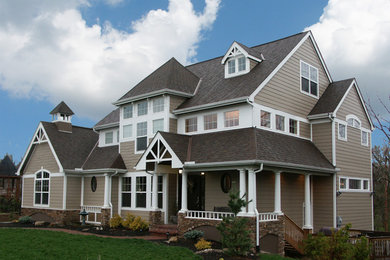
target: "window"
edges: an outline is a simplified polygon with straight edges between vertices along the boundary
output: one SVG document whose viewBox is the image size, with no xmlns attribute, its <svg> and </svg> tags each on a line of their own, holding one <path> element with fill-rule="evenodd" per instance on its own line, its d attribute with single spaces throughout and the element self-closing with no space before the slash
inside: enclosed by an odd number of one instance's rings
<svg viewBox="0 0 390 260">
<path fill-rule="evenodd" d="M 276 129 L 281 131 L 285 131 L 285 117 L 280 115 L 275 115 Z"/>
<path fill-rule="evenodd" d="M 163 176 L 158 176 L 157 185 L 157 191 L 158 193 L 157 198 L 158 196 L 157 207 L 161 209 L 162 209 L 163 205 Z M 154 176 L 152 176 L 151 179 L 151 193 L 152 191 L 151 201 L 153 198 L 153 180 Z"/>
<path fill-rule="evenodd" d="M 361 124 L 359 119 L 356 116 L 352 115 L 348 115 L 347 118 L 347 122 L 348 126 L 355 127 L 353 128 L 358 128 L 360 129 Z"/>
<path fill-rule="evenodd" d="M 363 180 L 363 190 L 369 190 L 369 184 L 368 180 Z"/>
<path fill-rule="evenodd" d="M 289 119 L 289 133 L 296 134 L 297 134 L 298 124 L 297 120 L 291 119 Z"/>
<path fill-rule="evenodd" d="M 158 97 L 160 98 L 155 98 L 153 101 L 153 112 L 155 113 L 159 112 L 164 111 L 164 97 Z"/>
<path fill-rule="evenodd" d="M 48 172 L 44 171 L 39 171 L 41 172 L 36 173 L 35 177 L 34 202 L 35 205 L 46 205 L 46 207 L 49 203 L 49 191 L 50 175 Z"/>
<path fill-rule="evenodd" d="M 146 208 L 146 194 L 147 180 L 145 176 L 140 176 L 142 177 L 136 177 L 136 207 L 139 208 Z"/>
<path fill-rule="evenodd" d="M 96 191 L 97 187 L 97 180 L 95 176 L 94 175 L 91 179 L 91 184 L 90 182 L 91 187 L 91 191 L 94 192 Z"/>
<path fill-rule="evenodd" d="M 239 111 L 237 110 L 233 111 L 227 112 L 224 113 L 224 125 L 225 127 L 229 127 L 238 126 L 239 124 Z"/>
<path fill-rule="evenodd" d="M 338 139 L 346 141 L 347 139 L 346 125 L 342 123 L 338 123 Z"/>
<path fill-rule="evenodd" d="M 236 72 L 235 69 L 235 59 L 231 59 L 233 60 L 229 60 L 228 63 L 228 74 L 232 74 Z"/>
<path fill-rule="evenodd" d="M 347 185 L 346 187 L 347 183 L 346 185 L 347 179 L 345 178 L 340 178 L 340 184 L 339 182 L 340 189 L 346 189 Z"/>
<path fill-rule="evenodd" d="M 185 120 L 185 131 L 188 132 L 192 132 L 197 131 L 197 117 L 193 117 L 195 118 L 189 118 Z"/>
<path fill-rule="evenodd" d="M 147 122 L 139 122 L 141 123 L 137 123 L 137 140 L 136 151 L 143 151 L 146 149 L 147 145 Z"/>
<path fill-rule="evenodd" d="M 217 114 L 212 114 L 208 115 L 205 115 L 204 118 L 204 130 L 217 129 Z"/>
<path fill-rule="evenodd" d="M 134 117 L 133 116 L 133 107 L 130 103 L 130 105 L 124 106 L 123 109 L 123 118 L 125 119 Z"/>
<path fill-rule="evenodd" d="M 238 70 L 239 72 L 247 70 L 246 69 L 246 59 L 245 57 L 242 57 L 238 58 Z"/>
<path fill-rule="evenodd" d="M 131 177 L 123 177 L 122 180 L 122 207 L 131 207 Z"/>
<path fill-rule="evenodd" d="M 358 191 L 356 192 L 363 191 L 369 191 L 369 179 L 361 178 L 341 177 L 339 179 L 339 189 L 342 191 Z"/>
<path fill-rule="evenodd" d="M 271 113 L 266 111 L 261 111 L 261 126 L 269 128 L 271 127 Z"/>
<path fill-rule="evenodd" d="M 113 143 L 113 133 L 112 131 L 110 132 L 106 132 L 105 135 L 105 144 L 109 144 Z"/>
<path fill-rule="evenodd" d="M 163 131 L 164 129 L 164 119 L 156 119 L 158 120 L 153 120 L 153 134 L 157 133 L 159 131 Z"/>
<path fill-rule="evenodd" d="M 368 132 L 364 131 L 361 131 L 361 144 L 365 146 L 368 146 Z"/>
<path fill-rule="evenodd" d="M 117 138 L 117 143 L 119 143 L 119 130 L 116 131 L 116 138 L 117 136 L 116 140 Z"/>
<path fill-rule="evenodd" d="M 128 138 L 132 137 L 133 133 L 132 135 L 132 124 L 128 124 L 130 125 L 124 125 L 123 128 L 123 138 Z"/>
<path fill-rule="evenodd" d="M 318 69 L 302 61 L 301 62 L 301 89 L 302 91 L 315 96 L 318 97 Z"/>
<path fill-rule="evenodd" d="M 146 115 L 148 112 L 148 101 L 146 100 L 144 101 L 143 101 L 139 103 L 138 103 L 137 107 L 138 111 L 138 116 Z"/>
</svg>

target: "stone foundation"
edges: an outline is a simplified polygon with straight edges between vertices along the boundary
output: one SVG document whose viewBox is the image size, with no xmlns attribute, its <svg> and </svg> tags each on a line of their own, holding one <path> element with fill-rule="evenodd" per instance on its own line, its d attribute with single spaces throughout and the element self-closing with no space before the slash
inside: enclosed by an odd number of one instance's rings
<svg viewBox="0 0 390 260">
<path fill-rule="evenodd" d="M 259 223 L 260 229 L 260 240 L 269 234 L 277 236 L 278 238 L 277 253 L 280 255 L 284 255 L 284 251 L 285 243 L 284 239 L 285 231 L 285 224 L 284 217 L 285 216 L 282 215 L 278 216 L 278 221 L 261 222 Z M 260 249 L 263 250 L 261 240 L 260 242 Z"/>
<path fill-rule="evenodd" d="M 101 211 L 100 218 L 101 216 L 100 222 L 101 220 L 101 225 L 105 227 L 108 227 L 109 225 L 109 221 L 111 217 L 111 209 L 109 208 L 102 208 Z"/>
<path fill-rule="evenodd" d="M 160 225 L 164 224 L 163 221 L 162 216 L 162 212 L 160 211 L 150 211 L 149 214 L 149 226 L 152 227 L 155 225 Z"/>
<path fill-rule="evenodd" d="M 73 222 L 80 222 L 79 213 L 81 212 L 77 210 L 62 210 L 44 209 L 26 208 L 22 208 L 21 211 L 21 216 L 31 216 L 35 214 L 43 214 L 47 216 L 52 219 L 54 223 L 61 224 L 67 224 Z"/>
</svg>

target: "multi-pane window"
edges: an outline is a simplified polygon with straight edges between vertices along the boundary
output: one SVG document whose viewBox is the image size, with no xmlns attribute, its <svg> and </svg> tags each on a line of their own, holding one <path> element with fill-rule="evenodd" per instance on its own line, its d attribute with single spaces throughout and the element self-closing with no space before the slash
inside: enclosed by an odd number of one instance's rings
<svg viewBox="0 0 390 260">
<path fill-rule="evenodd" d="M 140 177 L 136 177 L 136 207 L 139 208 L 146 208 L 146 198 L 147 184 L 147 180 L 146 176 L 138 176 Z"/>
<path fill-rule="evenodd" d="M 109 144 L 113 143 L 113 133 L 111 130 L 110 132 L 106 132 L 105 135 L 105 144 Z"/>
<path fill-rule="evenodd" d="M 131 190 L 132 192 L 131 185 L 131 177 L 123 177 L 122 180 L 122 207 L 131 207 Z"/>
<path fill-rule="evenodd" d="M 239 111 L 237 110 L 233 111 L 225 112 L 224 115 L 224 125 L 225 127 L 229 127 L 238 126 L 239 124 Z"/>
<path fill-rule="evenodd" d="M 137 106 L 138 114 L 137 112 L 138 116 L 146 115 L 148 112 L 148 102 L 146 99 L 145 101 L 139 102 Z"/>
<path fill-rule="evenodd" d="M 44 171 L 39 171 L 41 172 L 36 173 L 35 178 L 34 201 L 35 205 L 48 205 L 49 203 L 49 193 L 50 175 L 48 172 Z"/>
<path fill-rule="evenodd" d="M 285 117 L 280 115 L 275 115 L 275 119 L 276 129 L 281 131 L 285 131 Z"/>
<path fill-rule="evenodd" d="M 340 178 L 340 182 L 339 180 L 340 184 L 339 182 L 340 189 L 346 189 L 347 185 L 347 179 L 345 178 Z"/>
<path fill-rule="evenodd" d="M 369 179 L 362 178 L 344 177 L 340 177 L 339 180 L 339 189 L 342 191 L 369 191 Z"/>
<path fill-rule="evenodd" d="M 271 113 L 266 111 L 263 111 L 262 109 L 261 114 L 260 123 L 262 127 L 265 127 L 270 128 L 271 126 Z"/>
<path fill-rule="evenodd" d="M 192 117 L 194 118 L 189 118 L 185 120 L 185 131 L 188 132 L 192 132 L 197 131 L 197 117 Z"/>
<path fill-rule="evenodd" d="M 133 131 L 132 124 L 127 124 L 129 125 L 124 125 L 123 128 L 123 138 L 128 138 L 132 137 L 133 134 L 132 133 Z"/>
<path fill-rule="evenodd" d="M 141 123 L 137 123 L 137 138 L 136 151 L 143 151 L 146 149 L 147 145 L 147 122 L 139 122 Z"/>
<path fill-rule="evenodd" d="M 159 112 L 164 111 L 164 97 L 158 97 L 160 98 L 155 98 L 153 101 L 153 112 L 155 113 Z"/>
<path fill-rule="evenodd" d="M 242 71 L 246 70 L 246 59 L 245 57 L 242 57 L 238 58 L 238 70 L 239 72 Z"/>
<path fill-rule="evenodd" d="M 297 120 L 291 119 L 289 119 L 289 133 L 296 134 L 297 134 L 298 124 Z"/>
<path fill-rule="evenodd" d="M 348 118 L 347 121 L 348 126 L 351 126 L 356 128 L 360 128 L 361 124 L 360 123 L 357 119 L 353 118 Z"/>
<path fill-rule="evenodd" d="M 361 144 L 367 146 L 368 146 L 368 132 L 364 131 L 361 131 Z"/>
<path fill-rule="evenodd" d="M 130 105 L 127 105 L 123 107 L 123 118 L 125 119 L 134 117 L 133 116 L 133 107 L 130 103 Z"/>
<path fill-rule="evenodd" d="M 158 191 L 157 199 L 158 197 L 157 203 L 157 207 L 161 209 L 162 209 L 163 205 L 163 176 L 158 176 L 157 183 L 157 193 Z M 153 180 L 154 176 L 152 176 L 151 179 L 151 184 L 152 182 L 151 189 L 153 195 Z M 153 196 L 154 195 L 150 196 L 153 197 Z"/>
<path fill-rule="evenodd" d="M 217 129 L 217 114 L 209 114 L 204 116 L 204 130 Z"/>
<path fill-rule="evenodd" d="M 229 60 L 228 63 L 228 73 L 231 74 L 235 73 L 236 72 L 235 65 L 235 59 L 231 59 L 233 60 Z"/>
<path fill-rule="evenodd" d="M 341 123 L 338 123 L 338 139 L 343 140 L 347 140 L 346 125 Z"/>
<path fill-rule="evenodd" d="M 318 96 L 318 69 L 302 61 L 301 62 L 301 89 L 302 91 L 315 96 Z"/>
<path fill-rule="evenodd" d="M 159 131 L 163 131 L 164 129 L 164 119 L 156 119 L 158 120 L 153 120 L 153 134 L 158 132 Z"/>
</svg>

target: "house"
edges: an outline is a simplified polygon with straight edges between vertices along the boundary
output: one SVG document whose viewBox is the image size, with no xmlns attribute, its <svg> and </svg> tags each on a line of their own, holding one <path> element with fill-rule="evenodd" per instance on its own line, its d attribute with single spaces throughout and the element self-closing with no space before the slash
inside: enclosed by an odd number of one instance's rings
<svg viewBox="0 0 390 260">
<path fill-rule="evenodd" d="M 18 200 L 19 200 L 21 193 L 21 186 L 20 177 L 15 174 L 17 170 L 17 169 L 14 162 L 13 161 L 12 155 L 10 155 L 6 154 L 2 160 L 0 160 L 0 196 L 4 196 L 10 198 L 14 198 Z"/>
<path fill-rule="evenodd" d="M 23 180 L 22 210 L 24 214 L 45 213 L 57 221 L 78 220 L 80 209 L 89 212 L 88 222 L 105 225 L 113 214 L 134 214 L 149 221 L 152 229 L 162 224 L 174 224 L 180 235 L 191 229 L 204 229 L 211 237 L 222 217 L 230 214 L 226 209 L 229 191 L 236 189 L 249 201 L 248 207 L 242 209 L 240 216 L 249 218 L 253 243 L 282 254 L 285 242 L 297 247 L 305 233 L 316 232 L 323 227 L 334 227 L 348 223 L 358 229 L 373 230 L 372 176 L 371 163 L 371 134 L 373 127 L 355 78 L 338 81 L 332 79 L 310 30 L 251 48 L 234 41 L 224 56 L 186 66 L 172 58 L 132 88 L 114 103 L 117 107 L 91 129 L 75 126 L 71 122 L 73 112 L 63 101 L 52 112 L 53 122 L 41 122 L 36 130 L 18 171 Z"/>
</svg>

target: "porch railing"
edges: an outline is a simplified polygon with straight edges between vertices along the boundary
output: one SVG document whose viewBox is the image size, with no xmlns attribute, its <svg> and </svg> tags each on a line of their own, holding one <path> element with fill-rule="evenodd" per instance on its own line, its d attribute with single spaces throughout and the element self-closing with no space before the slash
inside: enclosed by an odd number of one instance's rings
<svg viewBox="0 0 390 260">
<path fill-rule="evenodd" d="M 223 212 L 205 211 L 198 211 L 188 210 L 190 211 L 186 211 L 185 216 L 187 218 L 200 219 L 217 220 L 221 220 L 225 217 L 232 216 L 234 216 L 234 214 L 229 212 Z"/>
<path fill-rule="evenodd" d="M 101 224 L 100 220 L 99 222 L 98 219 L 98 214 L 101 214 L 101 206 L 95 206 L 83 205 L 85 206 L 81 206 L 81 211 L 85 210 L 85 211 L 89 213 L 89 214 L 86 218 L 86 223 L 97 224 Z M 80 218 L 80 223 L 81 221 L 81 216 Z"/>
<path fill-rule="evenodd" d="M 263 222 L 276 221 L 278 220 L 278 214 L 276 213 L 258 213 L 259 218 L 259 222 Z"/>
<path fill-rule="evenodd" d="M 285 219 L 285 240 L 300 253 L 303 254 L 303 249 L 304 231 L 297 225 L 286 215 L 284 215 Z"/>
<path fill-rule="evenodd" d="M 369 241 L 371 248 L 371 259 L 381 259 L 379 258 L 385 259 L 389 259 L 390 257 L 390 238 L 388 237 L 377 237 L 373 238 L 370 238 Z"/>
</svg>

